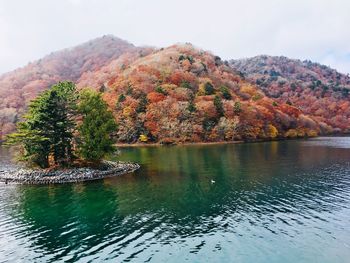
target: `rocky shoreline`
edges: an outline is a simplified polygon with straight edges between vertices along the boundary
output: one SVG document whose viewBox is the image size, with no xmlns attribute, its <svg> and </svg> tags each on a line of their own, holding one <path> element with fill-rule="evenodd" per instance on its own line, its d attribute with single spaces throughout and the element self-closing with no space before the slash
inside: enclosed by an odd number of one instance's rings
<svg viewBox="0 0 350 263">
<path fill-rule="evenodd" d="M 101 179 L 109 177 L 119 176 L 125 174 L 133 172 L 140 168 L 140 165 L 136 163 L 124 162 L 120 162 L 102 161 L 100 168 L 92 168 L 88 167 L 80 168 L 71 168 L 52 170 L 47 170 L 43 169 L 39 170 L 22 169 L 12 170 L 0 170 L 0 183 L 11 184 L 51 184 L 74 183 L 95 180 Z"/>
</svg>

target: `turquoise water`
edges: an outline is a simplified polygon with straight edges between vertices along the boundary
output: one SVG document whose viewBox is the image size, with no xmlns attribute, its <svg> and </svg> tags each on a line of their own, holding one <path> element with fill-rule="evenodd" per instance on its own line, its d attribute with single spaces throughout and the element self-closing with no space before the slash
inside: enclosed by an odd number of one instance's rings
<svg viewBox="0 0 350 263">
<path fill-rule="evenodd" d="M 0 185 L 0 262 L 54 262 L 58 261 L 75 262 L 283 262 L 350 262 L 350 138 L 334 138 L 319 138 L 310 140 L 228 145 L 122 148 L 119 159 L 139 162 L 142 166 L 139 171 L 125 176 L 86 183 L 51 186 Z M 9 154 L 5 149 L 0 149 L 1 164 L 0 169 L 5 169 L 8 165 Z"/>
</svg>

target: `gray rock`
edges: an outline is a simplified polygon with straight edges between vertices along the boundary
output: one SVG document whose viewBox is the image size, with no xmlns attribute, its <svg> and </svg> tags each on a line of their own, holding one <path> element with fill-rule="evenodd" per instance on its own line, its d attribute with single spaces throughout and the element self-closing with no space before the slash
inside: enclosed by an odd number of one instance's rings
<svg viewBox="0 0 350 263">
<path fill-rule="evenodd" d="M 109 177 L 118 176 L 124 174 L 133 172 L 140 168 L 139 164 L 127 162 L 119 162 L 103 161 L 99 169 L 87 168 L 76 168 L 52 171 L 38 170 L 27 170 L 23 169 L 17 170 L 0 170 L 0 183 L 4 183 L 27 184 L 48 184 L 71 183 L 78 182 L 101 179 Z"/>
</svg>

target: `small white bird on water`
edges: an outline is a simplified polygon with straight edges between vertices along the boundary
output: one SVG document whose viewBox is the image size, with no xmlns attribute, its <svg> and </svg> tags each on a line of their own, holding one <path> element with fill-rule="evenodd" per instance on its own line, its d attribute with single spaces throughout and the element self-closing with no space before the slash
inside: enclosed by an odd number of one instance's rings
<svg viewBox="0 0 350 263">
<path fill-rule="evenodd" d="M 214 184 L 216 182 L 212 179 L 211 178 L 211 183 Z"/>
</svg>

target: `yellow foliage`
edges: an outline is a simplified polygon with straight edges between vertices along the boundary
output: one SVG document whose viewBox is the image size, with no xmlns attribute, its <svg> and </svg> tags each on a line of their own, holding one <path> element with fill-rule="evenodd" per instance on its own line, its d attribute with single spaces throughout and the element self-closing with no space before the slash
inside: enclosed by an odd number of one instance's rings
<svg viewBox="0 0 350 263">
<path fill-rule="evenodd" d="M 173 90 L 177 88 L 178 88 L 178 86 L 174 84 L 162 84 L 161 86 L 164 90 L 168 91 Z"/>
<path fill-rule="evenodd" d="M 276 127 L 271 124 L 269 124 L 267 128 L 267 136 L 271 138 L 276 138 L 278 135 L 278 131 Z"/>
<path fill-rule="evenodd" d="M 318 136 L 318 135 L 317 131 L 313 130 L 308 130 L 307 132 L 307 136 L 310 137 L 314 137 Z"/>
<path fill-rule="evenodd" d="M 198 93 L 197 91 L 197 96 L 201 96 L 205 95 L 204 83 L 200 83 L 202 84 L 199 84 Z"/>
<path fill-rule="evenodd" d="M 123 111 L 123 115 L 127 117 L 131 115 L 132 111 L 132 110 L 130 106 L 128 106 L 124 108 Z"/>
<path fill-rule="evenodd" d="M 142 142 L 147 142 L 148 141 L 148 137 L 146 135 L 142 134 L 139 136 L 139 141 Z"/>
<path fill-rule="evenodd" d="M 285 133 L 285 137 L 290 138 L 296 138 L 298 135 L 297 131 L 294 129 L 290 129 Z"/>
<path fill-rule="evenodd" d="M 172 71 L 172 69 L 168 67 L 164 67 L 160 72 L 161 73 L 161 77 L 160 78 L 162 81 L 163 82 L 171 75 Z"/>
<path fill-rule="evenodd" d="M 241 92 L 244 93 L 245 93 L 251 96 L 251 97 L 255 95 L 257 92 L 257 91 L 253 86 L 246 84 L 247 85 L 243 85 L 240 89 Z"/>
<path fill-rule="evenodd" d="M 297 136 L 300 137 L 305 137 L 305 133 L 306 134 L 304 130 L 300 129 L 298 129 L 297 132 Z"/>
</svg>

